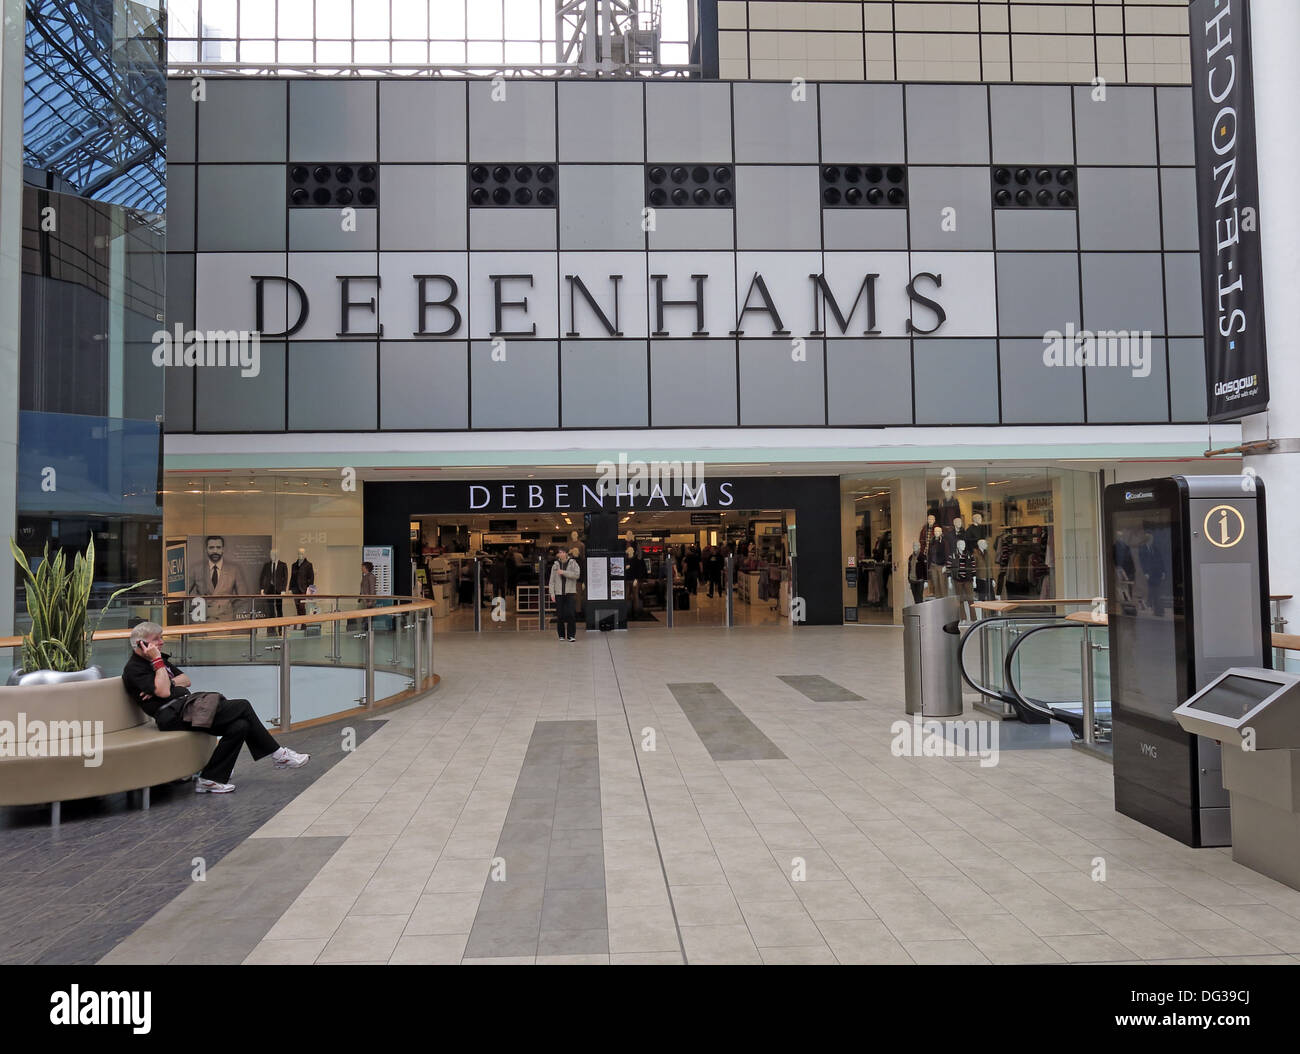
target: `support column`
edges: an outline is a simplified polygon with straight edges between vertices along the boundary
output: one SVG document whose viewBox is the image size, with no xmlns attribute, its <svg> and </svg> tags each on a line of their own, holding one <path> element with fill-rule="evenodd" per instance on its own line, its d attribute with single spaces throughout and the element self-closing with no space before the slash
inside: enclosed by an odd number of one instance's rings
<svg viewBox="0 0 1300 1054">
<path fill-rule="evenodd" d="M 857 567 L 856 529 L 860 521 L 856 511 L 855 495 L 841 491 L 840 503 L 841 555 L 841 570 L 839 578 L 843 605 L 856 607 L 858 603 L 858 585 L 849 586 L 844 571 L 851 557 Z"/>
<path fill-rule="evenodd" d="M 22 164 L 25 10 L 22 0 L 0 0 L 0 15 L 6 31 L 0 37 L 0 539 L 16 535 L 18 421 L 19 417 L 19 373 L 21 338 L 20 320 L 22 207 Z M 0 560 L 0 634 L 12 635 L 14 624 L 15 566 L 12 559 Z"/>
<path fill-rule="evenodd" d="M 1277 452 L 1245 457 L 1244 468 L 1255 470 L 1266 484 L 1270 593 L 1300 595 L 1300 571 L 1285 556 L 1300 540 L 1300 399 L 1300 340 L 1291 318 L 1295 312 L 1295 290 L 1300 277 L 1300 206 L 1295 199 L 1295 175 L 1300 169 L 1300 138 L 1295 135 L 1295 110 L 1300 97 L 1300 67 L 1294 51 L 1300 36 L 1300 4 L 1292 0 L 1252 0 L 1251 11 L 1259 193 L 1259 216 L 1271 400 L 1268 412 L 1243 418 L 1243 438 L 1247 443 L 1270 438 L 1282 444 Z M 1291 633 L 1300 628 L 1300 601 L 1290 600 L 1280 606 Z"/>
<path fill-rule="evenodd" d="M 893 578 L 896 583 L 893 593 L 894 624 L 902 626 L 902 608 L 914 603 L 907 579 L 908 561 L 912 553 L 912 543 L 918 539 L 921 527 L 926 523 L 926 489 L 924 477 L 902 477 L 891 484 L 891 526 L 893 542 Z"/>
</svg>

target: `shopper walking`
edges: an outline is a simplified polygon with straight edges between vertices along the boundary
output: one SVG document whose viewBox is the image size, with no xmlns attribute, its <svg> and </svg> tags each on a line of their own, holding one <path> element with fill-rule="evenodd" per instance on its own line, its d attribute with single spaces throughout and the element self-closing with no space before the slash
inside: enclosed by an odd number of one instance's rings
<svg viewBox="0 0 1300 1054">
<path fill-rule="evenodd" d="M 708 597 L 713 597 L 716 588 L 718 595 L 722 595 L 722 585 L 721 581 L 723 560 L 719 548 L 715 546 L 711 546 L 706 549 L 704 566 L 708 589 Z"/>
<path fill-rule="evenodd" d="M 684 558 L 686 586 L 689 593 L 693 596 L 697 594 L 701 565 L 701 555 L 697 545 L 692 545 L 689 551 Z"/>
<path fill-rule="evenodd" d="M 580 570 L 578 562 L 571 558 L 567 550 L 561 547 L 552 566 L 548 584 L 548 591 L 554 604 L 557 633 L 561 641 L 572 642 L 576 640 L 576 625 L 575 606 L 577 586 Z"/>
</svg>

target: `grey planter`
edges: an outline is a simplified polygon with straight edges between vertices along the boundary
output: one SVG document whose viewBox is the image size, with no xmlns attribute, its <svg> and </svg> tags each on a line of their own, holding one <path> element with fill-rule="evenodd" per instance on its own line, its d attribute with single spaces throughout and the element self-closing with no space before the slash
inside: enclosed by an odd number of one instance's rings
<svg viewBox="0 0 1300 1054">
<path fill-rule="evenodd" d="M 98 680 L 104 678 L 104 671 L 97 664 L 78 671 L 59 672 L 46 669 L 24 673 L 20 670 L 14 670 L 9 676 L 6 682 L 6 686 L 23 686 L 57 684 L 73 682 Z"/>
</svg>

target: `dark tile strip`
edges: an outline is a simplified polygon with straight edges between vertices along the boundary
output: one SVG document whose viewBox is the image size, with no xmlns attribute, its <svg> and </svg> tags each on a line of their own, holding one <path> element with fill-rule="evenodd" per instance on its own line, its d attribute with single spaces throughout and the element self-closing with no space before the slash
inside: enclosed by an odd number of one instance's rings
<svg viewBox="0 0 1300 1054">
<path fill-rule="evenodd" d="M 244 753 L 233 774 L 238 789 L 232 796 L 196 796 L 191 782 L 155 787 L 150 811 L 141 810 L 123 794 L 64 803 L 62 827 L 50 829 L 48 807 L 0 808 L 0 962 L 83 964 L 96 962 L 171 900 L 192 886 L 193 858 L 202 856 L 209 870 L 248 840 L 252 833 L 344 757 L 339 723 L 309 729 L 277 738 L 294 749 L 312 754 L 312 762 L 300 770 L 276 771 L 268 759 L 255 764 Z M 358 744 L 383 725 L 382 721 L 351 722 Z M 59 912 L 46 912 L 56 890 Z"/>
<path fill-rule="evenodd" d="M 780 675 L 778 678 L 814 702 L 862 701 L 862 697 L 820 675 Z"/>
<path fill-rule="evenodd" d="M 249 839 L 229 853 L 223 862 L 227 866 L 216 874 L 227 876 L 219 890 L 206 889 L 195 882 L 178 898 L 170 886 L 141 887 L 137 911 L 148 919 L 123 940 L 113 932 L 119 921 L 117 911 L 92 921 L 100 926 L 89 934 L 87 944 L 102 947 L 101 957 L 110 954 L 110 962 L 164 962 L 205 965 L 238 965 L 249 955 L 346 840 L 344 836 Z M 46 950 L 40 961 L 69 962 L 72 956 L 84 961 L 90 949 L 69 939 Z M 161 908 L 171 905 L 165 914 L 154 917 Z M 128 907 L 124 907 L 123 916 L 132 914 Z"/>
<path fill-rule="evenodd" d="M 784 754 L 714 683 L 680 683 L 666 685 L 715 761 L 786 759 Z"/>
<path fill-rule="evenodd" d="M 609 951 L 596 723 L 592 721 L 545 721 L 536 723 L 495 853 L 505 861 L 505 881 L 487 880 L 464 954 L 466 958 L 591 954 L 605 954 Z"/>
</svg>

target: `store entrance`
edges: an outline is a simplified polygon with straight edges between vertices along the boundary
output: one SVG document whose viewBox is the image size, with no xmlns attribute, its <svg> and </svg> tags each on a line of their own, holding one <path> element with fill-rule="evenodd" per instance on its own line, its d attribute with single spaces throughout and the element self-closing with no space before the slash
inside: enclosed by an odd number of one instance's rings
<svg viewBox="0 0 1300 1054">
<path fill-rule="evenodd" d="M 640 632 L 670 624 L 677 626 L 726 626 L 725 571 L 727 555 L 732 555 L 734 625 L 774 625 L 788 621 L 792 566 L 789 543 L 796 518 L 791 510 L 725 510 L 714 512 L 639 509 L 618 511 L 617 537 L 623 554 L 621 591 L 626 602 L 626 629 Z M 579 625 L 583 624 L 587 603 L 587 525 L 583 514 L 558 512 L 499 515 L 412 514 L 409 519 L 413 574 L 417 590 L 435 601 L 436 631 L 475 631 L 476 564 L 480 613 L 476 625 L 482 632 L 540 630 L 539 602 L 550 610 L 544 587 L 557 553 L 562 547 L 577 555 L 583 572 L 579 590 Z M 611 568 L 606 590 L 616 578 Z"/>
</svg>

